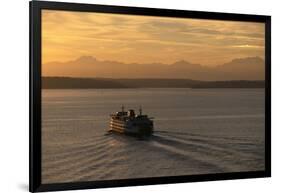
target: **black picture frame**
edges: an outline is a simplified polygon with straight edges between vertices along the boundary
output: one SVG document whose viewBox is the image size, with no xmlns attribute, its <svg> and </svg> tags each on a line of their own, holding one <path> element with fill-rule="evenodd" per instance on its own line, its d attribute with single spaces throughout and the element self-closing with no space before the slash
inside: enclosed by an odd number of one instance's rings
<svg viewBox="0 0 281 193">
<path fill-rule="evenodd" d="M 30 116 L 30 141 L 29 184 L 29 192 L 53 191 L 83 189 L 130 186 L 190 182 L 250 178 L 271 177 L 271 17 L 263 15 L 234 14 L 230 13 L 222 13 L 178 10 L 147 8 L 133 7 L 115 6 L 57 2 L 37 1 L 30 2 Z M 195 175 L 158 177 L 135 179 L 98 181 L 45 184 L 41 184 L 41 95 L 41 9 L 56 10 L 61 10 L 85 12 L 116 13 L 122 14 L 154 16 L 186 18 L 209 19 L 232 21 L 248 21 L 265 23 L 265 171 L 243 172 L 228 173 Z"/>
</svg>

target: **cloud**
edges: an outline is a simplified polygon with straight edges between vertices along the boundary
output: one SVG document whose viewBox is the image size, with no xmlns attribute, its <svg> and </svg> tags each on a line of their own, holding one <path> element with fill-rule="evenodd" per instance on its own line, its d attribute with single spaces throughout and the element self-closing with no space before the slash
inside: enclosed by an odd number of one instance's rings
<svg viewBox="0 0 281 193">
<path fill-rule="evenodd" d="M 43 10 L 42 15 L 43 55 L 43 63 L 56 60 L 65 61 L 79 57 L 82 55 L 94 55 L 99 58 L 106 60 L 112 60 L 126 62 L 154 62 L 171 63 L 177 60 L 185 59 L 195 63 L 206 63 L 212 65 L 225 62 L 234 58 L 249 56 L 258 56 L 263 57 L 264 53 L 264 23 L 223 21 L 195 19 L 141 16 L 81 12 L 61 11 Z"/>
</svg>

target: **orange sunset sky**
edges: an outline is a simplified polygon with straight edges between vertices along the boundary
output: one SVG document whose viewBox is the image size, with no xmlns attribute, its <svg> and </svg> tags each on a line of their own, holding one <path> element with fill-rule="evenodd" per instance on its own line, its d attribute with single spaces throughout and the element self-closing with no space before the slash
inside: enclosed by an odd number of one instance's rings
<svg viewBox="0 0 281 193">
<path fill-rule="evenodd" d="M 114 14 L 92 13 L 62 11 L 42 10 L 42 62 L 45 67 L 44 69 L 48 70 L 48 62 L 65 62 L 77 59 L 82 56 L 92 56 L 100 60 L 105 60 L 116 61 L 126 63 L 152 63 L 156 62 L 166 64 L 170 64 L 180 60 L 185 60 L 192 63 L 196 63 L 208 66 L 214 66 L 228 62 L 236 58 L 252 57 L 256 57 L 264 58 L 264 46 L 265 27 L 263 23 L 243 22 L 191 19 L 161 17 L 139 16 Z"/>
</svg>

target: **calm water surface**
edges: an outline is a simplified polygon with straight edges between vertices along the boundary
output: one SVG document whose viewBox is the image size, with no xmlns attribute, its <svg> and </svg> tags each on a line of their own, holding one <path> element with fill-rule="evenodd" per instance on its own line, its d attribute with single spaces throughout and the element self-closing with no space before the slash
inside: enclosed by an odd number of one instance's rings
<svg viewBox="0 0 281 193">
<path fill-rule="evenodd" d="M 136 178 L 162 176 L 198 174 L 264 170 L 264 103 L 265 97 L 263 89 L 170 89 L 120 89 L 42 90 L 42 123 L 43 129 L 42 177 L 43 183 L 83 181 Z M 109 125 L 109 114 L 119 110 L 122 104 L 128 109 L 138 109 L 141 104 L 144 113 L 154 118 L 155 134 L 148 140 L 140 140 L 130 137 L 119 135 L 105 135 Z"/>
</svg>

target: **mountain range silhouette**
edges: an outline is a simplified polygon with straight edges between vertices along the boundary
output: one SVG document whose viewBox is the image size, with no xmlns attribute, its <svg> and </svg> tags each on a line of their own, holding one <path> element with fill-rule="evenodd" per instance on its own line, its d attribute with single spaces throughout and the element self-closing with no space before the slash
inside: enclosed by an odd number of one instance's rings
<svg viewBox="0 0 281 193">
<path fill-rule="evenodd" d="M 238 58 L 226 63 L 212 67 L 200 64 L 196 64 L 183 60 L 178 61 L 169 65 L 160 63 L 124 63 L 115 61 L 103 60 L 99 60 L 91 56 L 83 56 L 75 60 L 64 62 L 50 62 L 42 65 L 43 71 L 43 76 L 71 77 L 90 78 L 96 77 L 111 78 L 164 78 L 173 79 L 177 78 L 182 79 L 188 79 L 210 81 L 242 80 L 264 80 L 265 64 L 263 59 L 259 57 Z"/>
</svg>

